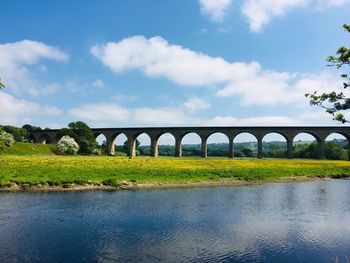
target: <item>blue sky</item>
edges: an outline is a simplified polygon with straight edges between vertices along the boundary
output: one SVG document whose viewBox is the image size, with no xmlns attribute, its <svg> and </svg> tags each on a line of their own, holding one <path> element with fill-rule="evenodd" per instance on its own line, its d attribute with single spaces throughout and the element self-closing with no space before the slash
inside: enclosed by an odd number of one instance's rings
<svg viewBox="0 0 350 263">
<path fill-rule="evenodd" d="M 340 45 L 349 45 L 350 38 L 340 26 L 349 22 L 350 0 L 277 0 L 272 2 L 267 0 L 218 0 L 86 1 L 32 1 L 0 0 L 0 76 L 7 86 L 0 94 L 0 123 L 20 126 L 27 123 L 44 127 L 61 128 L 75 120 L 83 120 L 93 127 L 144 126 L 229 125 L 338 125 L 320 109 L 310 107 L 304 93 L 316 90 L 323 91 L 341 89 L 340 72 L 326 66 L 325 57 L 334 53 Z"/>
</svg>

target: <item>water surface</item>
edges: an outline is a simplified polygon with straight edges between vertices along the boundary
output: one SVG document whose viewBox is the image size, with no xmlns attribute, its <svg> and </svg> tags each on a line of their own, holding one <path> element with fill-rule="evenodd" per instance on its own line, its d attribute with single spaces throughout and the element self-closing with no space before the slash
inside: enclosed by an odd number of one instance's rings
<svg viewBox="0 0 350 263">
<path fill-rule="evenodd" d="M 286 183 L 243 186 L 184 189 L 108 192 L 104 191 L 51 193 L 0 193 L 0 262 L 168 262 L 330 262 L 336 256 L 344 258 L 346 252 L 350 253 L 350 180 L 332 180 L 300 183 Z"/>
</svg>

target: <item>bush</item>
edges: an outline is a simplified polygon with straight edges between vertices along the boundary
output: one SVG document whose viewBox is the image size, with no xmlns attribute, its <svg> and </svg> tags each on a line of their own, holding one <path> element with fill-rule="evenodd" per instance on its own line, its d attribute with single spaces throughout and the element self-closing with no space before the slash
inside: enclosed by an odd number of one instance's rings
<svg viewBox="0 0 350 263">
<path fill-rule="evenodd" d="M 10 147 L 12 146 L 14 142 L 15 142 L 14 137 L 13 135 L 4 131 L 0 132 L 0 139 L 4 144 L 5 146 Z"/>
<path fill-rule="evenodd" d="M 59 141 L 57 147 L 57 151 L 62 154 L 75 154 L 79 151 L 79 147 L 75 140 L 72 138 L 68 136 L 63 136 Z"/>
<path fill-rule="evenodd" d="M 0 152 L 6 147 L 1 137 L 0 140 Z"/>
</svg>

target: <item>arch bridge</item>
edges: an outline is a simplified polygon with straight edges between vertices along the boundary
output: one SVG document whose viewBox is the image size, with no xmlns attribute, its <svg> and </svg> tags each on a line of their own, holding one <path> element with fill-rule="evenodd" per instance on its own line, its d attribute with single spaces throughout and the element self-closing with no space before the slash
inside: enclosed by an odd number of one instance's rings
<svg viewBox="0 0 350 263">
<path fill-rule="evenodd" d="M 343 135 L 347 140 L 349 146 L 350 139 L 350 127 L 338 126 L 323 126 L 319 127 L 315 126 L 265 126 L 243 127 L 239 126 L 225 127 L 150 127 L 116 128 L 92 128 L 91 130 L 96 137 L 102 134 L 105 136 L 109 154 L 114 156 L 115 146 L 115 140 L 118 135 L 123 134 L 127 137 L 128 143 L 128 156 L 132 157 L 136 156 L 136 140 L 139 135 L 145 133 L 150 137 L 151 143 L 151 156 L 158 157 L 158 139 L 162 134 L 169 133 L 175 137 L 175 157 L 182 157 L 182 140 L 185 135 L 191 133 L 197 133 L 201 139 L 201 157 L 207 157 L 207 140 L 209 136 L 215 133 L 221 133 L 228 137 L 229 144 L 229 150 L 228 157 L 233 159 L 233 141 L 236 136 L 242 133 L 248 133 L 253 135 L 257 141 L 257 158 L 263 158 L 263 149 L 262 145 L 264 137 L 271 133 L 276 133 L 281 135 L 286 139 L 287 145 L 287 156 L 289 159 L 293 157 L 293 140 L 299 133 L 306 133 L 312 135 L 315 139 L 318 146 L 317 150 L 319 159 L 325 159 L 325 140 L 331 134 L 335 133 Z M 33 131 L 31 135 L 36 143 L 57 143 L 61 137 L 59 129 L 50 129 L 48 130 Z M 349 161 L 350 159 L 350 146 L 349 148 Z"/>
</svg>

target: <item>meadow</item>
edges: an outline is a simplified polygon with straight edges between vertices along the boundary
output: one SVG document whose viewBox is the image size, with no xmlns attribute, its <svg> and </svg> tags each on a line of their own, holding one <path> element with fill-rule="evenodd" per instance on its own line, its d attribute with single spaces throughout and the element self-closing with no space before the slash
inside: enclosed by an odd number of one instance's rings
<svg viewBox="0 0 350 263">
<path fill-rule="evenodd" d="M 124 157 L 92 156 L 65 156 L 45 155 L 29 156 L 1 155 L 0 160 L 0 187 L 18 186 L 25 188 L 41 185 L 65 187 L 69 188 L 78 185 L 102 185 L 116 187 L 149 184 L 159 185 L 168 184 L 209 183 L 218 183 L 222 182 L 231 183 L 257 182 L 266 180 L 270 181 L 289 180 L 301 178 L 334 177 L 346 177 L 350 175 L 350 161 L 312 160 L 257 159 L 197 158 L 184 158 L 161 157 L 157 158 L 145 157 L 138 157 L 131 159 Z"/>
</svg>

